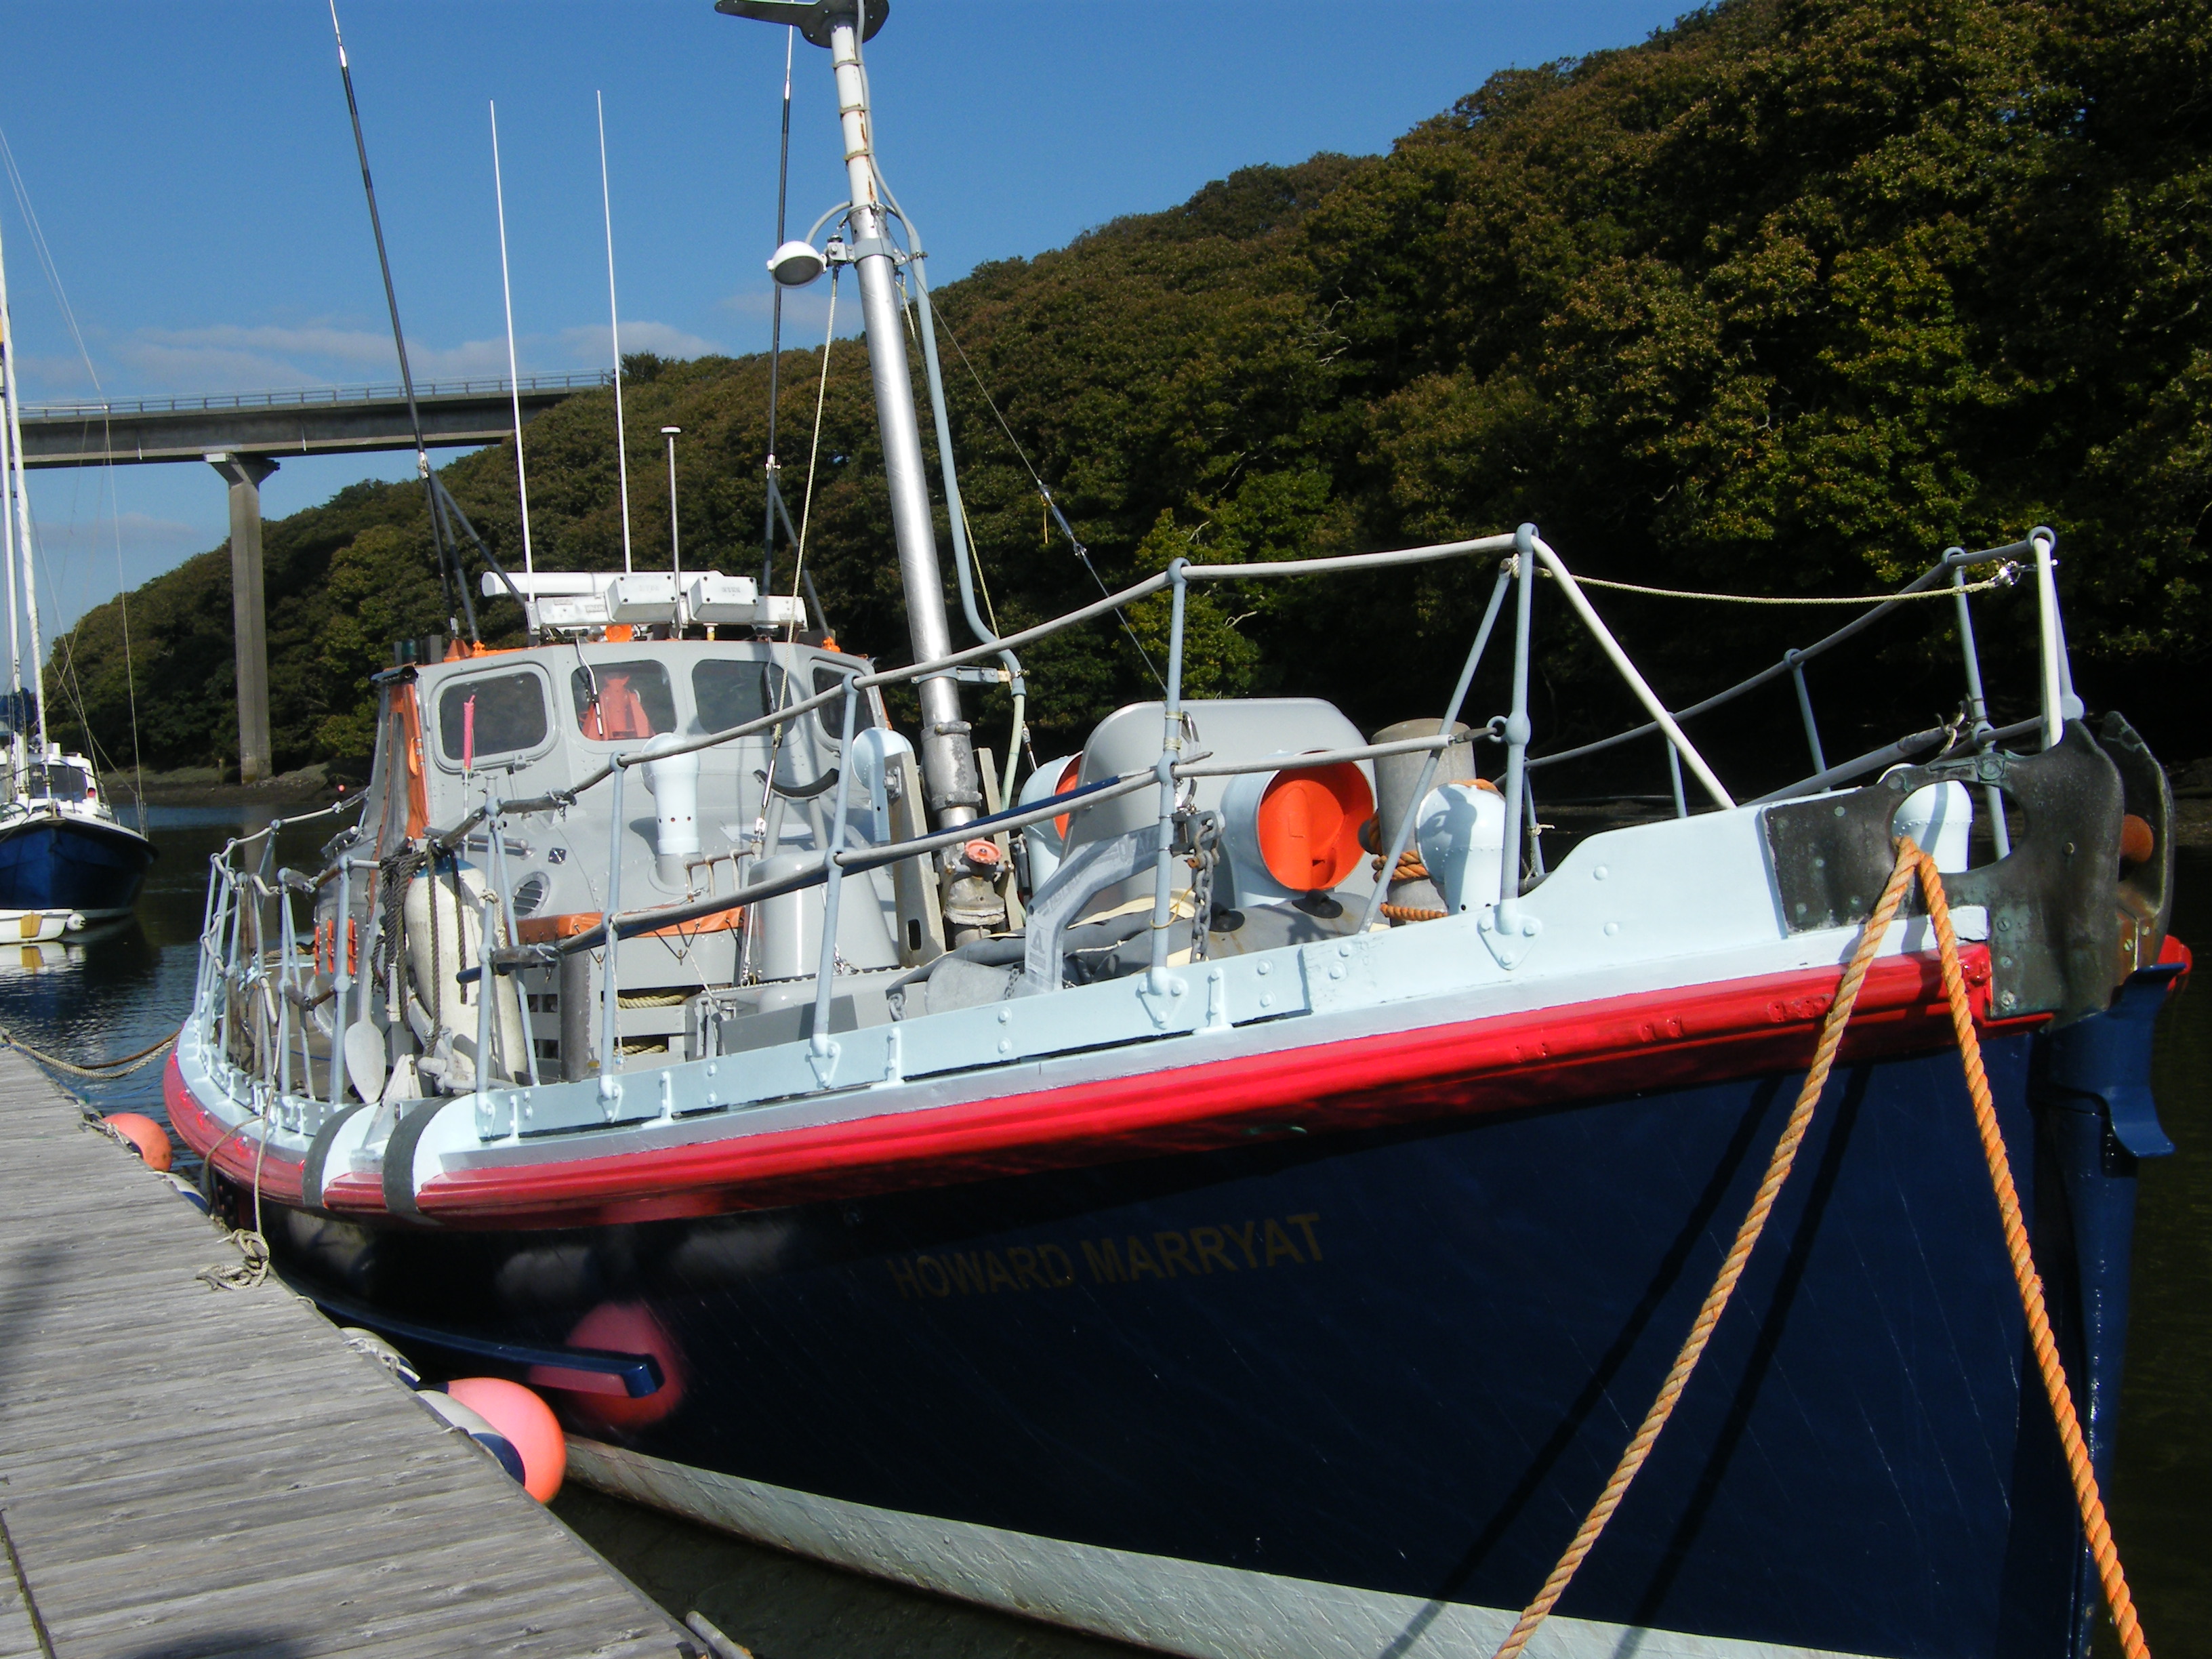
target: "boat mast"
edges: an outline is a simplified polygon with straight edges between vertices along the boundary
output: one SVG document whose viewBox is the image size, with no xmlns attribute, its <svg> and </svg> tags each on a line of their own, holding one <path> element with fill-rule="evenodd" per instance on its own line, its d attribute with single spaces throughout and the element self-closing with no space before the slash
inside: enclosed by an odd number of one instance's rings
<svg viewBox="0 0 2212 1659">
<path fill-rule="evenodd" d="M 9 422 L 0 419 L 0 567 L 6 574 L 9 672 L 9 736 L 12 789 L 20 793 L 24 787 L 24 741 L 21 728 L 21 684 L 20 624 L 17 588 L 14 569 L 16 459 Z M 4 256 L 0 254 L 0 360 L 13 356 L 12 320 L 7 310 Z M 0 386 L 4 386 L 4 375 L 0 375 Z"/>
<path fill-rule="evenodd" d="M 0 393 L 6 408 L 9 476 L 8 482 L 16 510 L 12 514 L 19 553 L 23 609 L 29 632 L 29 658 L 33 674 L 38 760 L 44 762 L 47 749 L 46 714 L 43 695 L 42 649 L 33 565 L 30 511 L 22 456 L 18 388 L 15 371 L 14 340 L 5 282 L 4 253 L 0 253 L 0 339 L 7 349 L 0 350 Z M 21 675 L 16 641 L 11 628 L 10 656 L 15 665 L 15 684 L 21 690 Z M 19 731 L 13 745 L 20 762 L 21 738 Z M 11 623 L 13 617 L 15 592 L 10 585 Z"/>
<path fill-rule="evenodd" d="M 850 223 L 911 643 L 915 660 L 923 661 L 951 654 L 949 620 L 929 500 L 902 307 L 897 297 L 888 226 L 875 170 L 866 82 L 860 59 L 860 5 L 832 12 L 830 40 L 850 190 Z M 957 681 L 949 676 L 924 680 L 920 684 L 925 788 L 940 830 L 975 818 L 981 802 L 969 727 L 964 720 Z"/>
</svg>

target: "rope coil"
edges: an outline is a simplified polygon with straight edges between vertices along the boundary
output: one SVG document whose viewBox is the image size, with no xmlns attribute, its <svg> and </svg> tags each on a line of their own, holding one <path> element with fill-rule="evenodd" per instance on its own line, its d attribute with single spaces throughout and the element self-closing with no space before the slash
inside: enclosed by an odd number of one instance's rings
<svg viewBox="0 0 2212 1659">
<path fill-rule="evenodd" d="M 1666 1379 L 1595 1503 L 1539 1592 L 1494 1653 L 1493 1659 L 1517 1659 L 1556 1605 L 1612 1517 L 1670 1417 L 1737 1285 L 1789 1174 L 1831 1071 L 1867 972 L 1911 880 L 1918 878 L 1939 945 L 1942 981 L 2035 1358 L 2054 1413 L 2087 1536 L 2125 1659 L 2150 1659 L 2118 1559 L 2051 1330 L 1984 1069 L 1941 876 L 1934 860 L 1907 837 L 1900 838 L 1896 864 L 1854 951 L 1822 1028 L 1814 1060 L 1748 1212 Z"/>
</svg>

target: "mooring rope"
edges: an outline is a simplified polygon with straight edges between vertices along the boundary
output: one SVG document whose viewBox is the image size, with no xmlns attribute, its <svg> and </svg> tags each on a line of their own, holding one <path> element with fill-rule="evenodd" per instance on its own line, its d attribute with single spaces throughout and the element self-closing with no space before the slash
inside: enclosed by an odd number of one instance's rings
<svg viewBox="0 0 2212 1659">
<path fill-rule="evenodd" d="M 150 1064 L 180 1036 L 181 1027 L 147 1048 L 118 1059 L 79 1063 L 54 1055 L 22 1042 L 4 1028 L 0 1028 L 0 1048 L 15 1049 L 39 1063 L 75 1076 L 99 1081 L 127 1076 Z"/>
<path fill-rule="evenodd" d="M 1442 919 L 1447 916 L 1448 911 L 1433 908 L 1385 902 L 1379 906 L 1380 914 L 1392 921 L 1401 924 Z M 1392 884 L 1431 878 L 1422 855 L 1417 849 L 1408 848 L 1401 854 L 1390 878 Z M 1379 854 L 1371 860 L 1379 876 L 1382 860 Z"/>
<path fill-rule="evenodd" d="M 1844 1030 L 1872 960 L 1903 896 L 1914 866 L 1902 854 L 1847 967 L 1824 1025 L 1810 1070 L 1746 1217 L 1682 1346 L 1638 1431 L 1621 1455 L 1607 1483 L 1535 1598 L 1526 1607 L 1492 1659 L 1516 1659 L 1565 1591 L 1612 1516 L 1670 1417 L 1746 1267 L 1791 1168 L 1834 1061 Z"/>
<path fill-rule="evenodd" d="M 2116 1633 L 2126 1659 L 2150 1659 L 2143 1637 L 2100 1497 L 2097 1478 L 2081 1434 L 2063 1360 L 2057 1351 L 1981 1055 L 1941 875 L 1932 857 L 1917 848 L 1908 836 L 1899 856 L 1914 858 L 1939 946 L 1944 987 L 1978 1127 L 2036 1361 L 2054 1414 L 2087 1539 L 2097 1567 Z"/>
<path fill-rule="evenodd" d="M 1848 965 L 1823 1027 L 1811 1069 L 1733 1245 L 1665 1381 L 1601 1493 L 1534 1600 L 1526 1607 L 1492 1659 L 1518 1659 L 1590 1552 L 1667 1424 L 1730 1297 L 1788 1176 L 1833 1063 L 1865 975 L 1909 882 L 1917 875 L 1939 944 L 1943 985 L 2033 1346 L 2057 1425 L 2083 1525 L 2126 1659 L 2150 1659 L 2130 1595 L 2052 1335 L 1980 1052 L 1948 907 L 1936 861 L 1909 837 L 1900 837 L 1896 864 Z"/>
</svg>

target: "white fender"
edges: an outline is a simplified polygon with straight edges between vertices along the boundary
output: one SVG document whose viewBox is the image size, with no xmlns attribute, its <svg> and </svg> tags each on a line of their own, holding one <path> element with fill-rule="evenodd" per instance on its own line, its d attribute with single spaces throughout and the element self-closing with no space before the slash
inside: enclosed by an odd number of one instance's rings
<svg viewBox="0 0 2212 1659">
<path fill-rule="evenodd" d="M 408 885 L 404 910 L 410 970 L 432 1027 L 423 1046 L 434 1048 L 441 1036 L 450 1036 L 452 1050 L 475 1066 L 481 978 L 465 984 L 456 978 L 464 967 L 481 967 L 483 945 L 480 907 L 486 890 L 480 872 L 465 863 L 457 874 L 460 899 L 455 900 L 456 878 L 418 876 Z M 495 986 L 493 1023 L 494 1064 L 483 1070 L 514 1079 L 528 1076 L 528 1047 L 517 983 L 514 975 L 491 975 Z M 447 1078 L 448 1085 L 472 1086 L 474 1079 Z M 437 959 L 434 965 L 432 946 L 434 916 Z M 494 941 L 504 945 L 503 929 L 496 929 Z"/>
</svg>

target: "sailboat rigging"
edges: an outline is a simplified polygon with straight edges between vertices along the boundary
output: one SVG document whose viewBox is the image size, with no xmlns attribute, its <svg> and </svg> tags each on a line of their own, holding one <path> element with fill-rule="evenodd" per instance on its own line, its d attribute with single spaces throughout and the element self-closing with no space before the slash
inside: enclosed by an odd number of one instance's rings
<svg viewBox="0 0 2212 1659">
<path fill-rule="evenodd" d="M 11 927 L 24 939 L 50 939 L 93 922 L 129 915 L 155 853 L 148 837 L 119 821 L 88 757 L 64 750 L 50 739 L 41 673 L 45 647 L 40 623 L 31 509 L 21 438 L 16 343 L 7 289 L 4 249 L 0 249 L 0 465 L 4 466 L 4 525 L 10 541 L 4 555 L 9 628 L 9 769 L 0 809 L 0 926 Z"/>
</svg>

